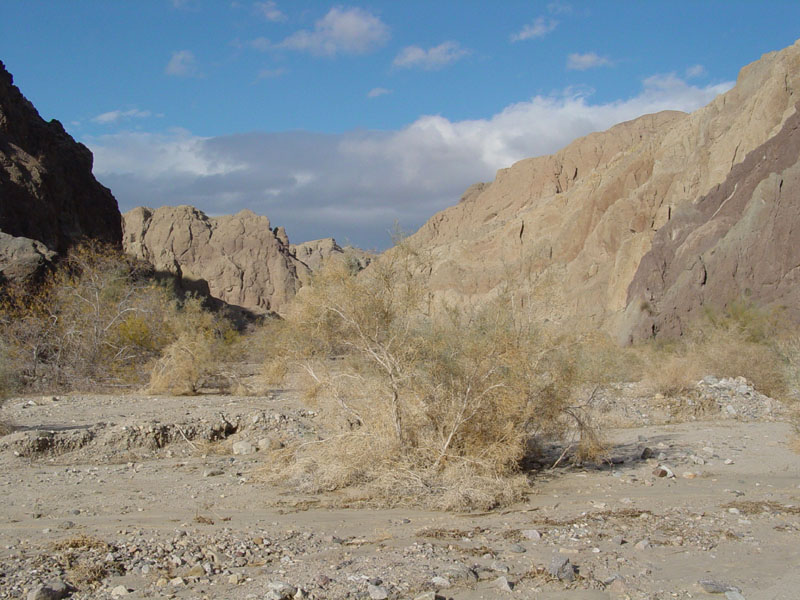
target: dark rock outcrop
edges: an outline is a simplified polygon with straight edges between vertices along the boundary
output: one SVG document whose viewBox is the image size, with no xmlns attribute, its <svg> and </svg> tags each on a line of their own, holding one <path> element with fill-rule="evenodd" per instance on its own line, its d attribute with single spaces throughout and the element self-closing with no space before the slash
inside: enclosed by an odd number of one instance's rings
<svg viewBox="0 0 800 600">
<path fill-rule="evenodd" d="M 643 258 L 629 288 L 628 297 L 629 310 L 642 313 L 634 321 L 629 334 L 631 340 L 657 335 L 675 336 L 684 333 L 687 326 L 708 304 L 716 309 L 740 299 L 761 307 L 772 307 L 785 311 L 796 322 L 800 322 L 800 112 L 795 112 L 785 123 L 778 133 L 747 155 L 744 161 L 733 166 L 725 181 L 695 203 L 678 208 L 669 222 L 655 234 L 650 251 Z"/>
<path fill-rule="evenodd" d="M 88 148 L 74 140 L 57 120 L 45 122 L 34 107 L 13 84 L 12 76 L 0 61 L 0 231 L 16 238 L 26 238 L 42 243 L 50 252 L 64 252 L 80 239 L 89 238 L 118 245 L 121 241 L 121 218 L 116 201 L 110 191 L 99 183 L 92 174 L 93 157 Z M 15 278 L 22 274 L 20 270 L 24 265 L 13 268 Z M 4 262 L 6 276 L 12 274 Z"/>
</svg>

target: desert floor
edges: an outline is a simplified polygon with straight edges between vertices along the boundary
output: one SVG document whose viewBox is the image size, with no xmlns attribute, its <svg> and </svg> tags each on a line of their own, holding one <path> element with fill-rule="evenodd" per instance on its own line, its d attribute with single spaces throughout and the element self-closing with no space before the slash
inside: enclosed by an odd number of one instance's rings
<svg viewBox="0 0 800 600">
<path fill-rule="evenodd" d="M 317 416 L 303 407 L 290 390 L 264 397 L 201 396 L 184 398 L 98 395 L 34 396 L 9 399 L 0 415 L 18 428 L 0 440 L 0 598 L 46 597 L 41 585 L 55 580 L 75 587 L 73 598 L 420 598 L 532 598 L 547 599 L 730 598 L 795 600 L 800 597 L 800 463 L 796 433 L 776 403 L 751 392 L 740 382 L 724 382 L 701 413 L 666 407 L 664 399 L 638 400 L 634 414 L 624 389 L 607 397 L 598 413 L 608 425 L 630 424 L 606 430 L 611 450 L 606 464 L 547 468 L 533 475 L 532 493 L 524 503 L 487 513 L 459 514 L 403 508 L 342 507 L 338 495 L 303 496 L 266 482 L 261 475 L 271 447 L 302 437 L 313 438 Z"/>
</svg>

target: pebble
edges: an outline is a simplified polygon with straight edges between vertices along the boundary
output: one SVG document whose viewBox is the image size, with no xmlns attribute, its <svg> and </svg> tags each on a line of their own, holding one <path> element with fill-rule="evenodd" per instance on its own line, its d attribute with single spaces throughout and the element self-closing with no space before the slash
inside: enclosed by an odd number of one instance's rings
<svg viewBox="0 0 800 600">
<path fill-rule="evenodd" d="M 504 576 L 499 576 L 494 582 L 494 586 L 501 591 L 506 592 L 513 592 L 513 584 Z"/>
<path fill-rule="evenodd" d="M 550 575 L 560 580 L 571 582 L 575 579 L 575 569 L 568 558 L 557 555 L 556 554 L 552 559 L 548 571 Z"/>
<path fill-rule="evenodd" d="M 673 471 L 669 467 L 662 465 L 660 465 L 653 470 L 652 474 L 658 477 L 663 478 L 674 478 L 675 476 Z"/>
<path fill-rule="evenodd" d="M 512 544 L 509 548 L 511 552 L 518 553 L 524 553 L 526 552 L 526 548 L 522 545 L 518 543 L 514 543 L 516 544 Z"/>
<path fill-rule="evenodd" d="M 51 581 L 33 588 L 27 595 L 27 600 L 59 600 L 67 596 L 70 590 L 66 583 L 59 581 Z"/>
<path fill-rule="evenodd" d="M 123 585 L 118 585 L 111 590 L 111 596 L 116 598 L 128 595 L 129 591 L 127 587 Z"/>
<path fill-rule="evenodd" d="M 645 538 L 636 543 L 634 547 L 638 550 L 643 550 L 647 549 L 651 547 L 651 544 L 649 540 Z"/>
<path fill-rule="evenodd" d="M 444 577 L 438 576 L 434 576 L 431 581 L 433 585 L 439 588 L 450 588 L 451 584 L 450 580 Z"/>
<path fill-rule="evenodd" d="M 532 529 L 522 530 L 521 533 L 526 539 L 536 541 L 541 539 L 542 535 L 538 530 Z"/>
<path fill-rule="evenodd" d="M 720 594 L 728 592 L 740 592 L 739 589 L 726 583 L 714 580 L 700 580 L 698 583 L 705 592 L 712 594 Z"/>
<path fill-rule="evenodd" d="M 247 455 L 252 454 L 255 450 L 253 445 L 251 442 L 244 440 L 236 442 L 232 445 L 232 450 L 234 455 Z"/>
<path fill-rule="evenodd" d="M 386 600 L 389 595 L 388 591 L 385 587 L 368 584 L 367 589 L 369 596 L 371 600 Z"/>
</svg>

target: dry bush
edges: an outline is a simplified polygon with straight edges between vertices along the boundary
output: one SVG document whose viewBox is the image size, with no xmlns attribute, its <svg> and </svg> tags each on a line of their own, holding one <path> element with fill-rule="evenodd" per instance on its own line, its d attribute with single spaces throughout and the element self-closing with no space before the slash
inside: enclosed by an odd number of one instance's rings
<svg viewBox="0 0 800 600">
<path fill-rule="evenodd" d="M 780 316 L 759 309 L 744 302 L 733 302 L 723 311 L 707 310 L 703 318 L 698 320 L 681 339 L 644 344 L 637 349 L 644 360 L 643 377 L 653 393 L 675 396 L 692 389 L 703 376 L 712 375 L 719 377 L 744 377 L 761 393 L 779 399 L 787 399 L 792 389 L 797 389 L 798 364 L 800 366 L 800 345 L 795 328 L 783 326 Z"/>
<path fill-rule="evenodd" d="M 72 249 L 50 277 L 35 290 L 6 285 L 0 299 L 0 333 L 7 344 L 0 369 L 0 388 L 4 368 L 21 387 L 31 390 L 102 389 L 139 386 L 145 383 L 154 362 L 165 352 L 163 363 L 175 372 L 169 376 L 183 380 L 189 389 L 210 380 L 214 361 L 229 359 L 239 337 L 228 319 L 204 309 L 200 300 L 191 296 L 182 300 L 177 298 L 171 286 L 156 279 L 151 267 L 112 248 L 95 243 L 89 243 Z M 211 339 L 212 355 L 201 338 Z M 187 350 L 194 355 L 190 360 L 185 355 Z"/>
<path fill-rule="evenodd" d="M 284 323 L 274 324 L 275 349 L 264 369 L 274 377 L 298 370 L 304 373 L 306 396 L 319 410 L 326 428 L 321 439 L 287 448 L 278 477 L 308 491 L 332 490 L 364 485 L 384 502 L 420 502 L 445 508 L 485 508 L 518 499 L 524 487 L 519 465 L 535 439 L 564 436 L 577 429 L 582 435 L 574 443 L 585 457 L 599 451 L 600 445 L 583 413 L 574 405 L 581 382 L 580 341 L 545 330 L 514 314 L 510 298 L 503 297 L 481 310 L 466 312 L 451 309 L 435 316 L 429 313 L 430 300 L 414 275 L 424 266 L 420 257 L 402 245 L 357 277 L 343 264 L 332 263 L 314 276 L 312 284 L 302 289 Z"/>
<path fill-rule="evenodd" d="M 163 325 L 173 305 L 169 292 L 152 279 L 150 269 L 112 248 L 96 244 L 88 244 L 73 249 L 48 280 L 35 290 L 6 285 L 0 305 L 0 331 L 7 342 L 9 364 L 22 386 L 32 389 L 52 389 L 123 386 L 138 383 L 143 365 L 152 360 L 169 340 L 169 329 Z"/>
</svg>

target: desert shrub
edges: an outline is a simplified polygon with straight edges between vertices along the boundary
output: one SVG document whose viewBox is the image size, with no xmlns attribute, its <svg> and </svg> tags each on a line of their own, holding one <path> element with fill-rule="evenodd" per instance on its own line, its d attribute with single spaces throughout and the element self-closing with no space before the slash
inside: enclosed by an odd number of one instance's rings
<svg viewBox="0 0 800 600">
<path fill-rule="evenodd" d="M 415 501 L 447 508 L 487 507 L 519 498 L 525 480 L 520 475 L 520 463 L 535 440 L 577 432 L 576 448 L 585 456 L 598 452 L 599 443 L 583 413 L 576 405 L 581 369 L 574 350 L 580 345 L 576 340 L 546 330 L 512 312 L 509 298 L 501 298 L 481 310 L 463 311 L 452 309 L 431 314 L 429 298 L 415 276 L 424 265 L 419 257 L 402 245 L 356 277 L 346 264 L 329 263 L 299 294 L 284 322 L 274 324 L 274 351 L 264 369 L 275 378 L 300 371 L 307 397 L 323 415 L 322 439 L 302 443 L 286 450 L 278 477 L 310 492 L 365 485 L 385 502 Z"/>
<path fill-rule="evenodd" d="M 174 359 L 180 355 L 178 348 L 192 346 L 188 341 L 193 336 L 203 335 L 228 341 L 221 348 L 232 347 L 236 334 L 227 320 L 204 309 L 197 298 L 178 299 L 170 286 L 154 279 L 151 267 L 112 248 L 94 243 L 88 243 L 71 250 L 49 279 L 34 290 L 11 286 L 5 286 L 0 304 L 0 332 L 7 345 L 5 366 L 21 386 L 30 389 L 97 389 L 138 386 L 146 382 L 153 362 L 168 348 L 172 348 L 167 354 Z M 205 374 L 210 369 L 206 363 L 199 371 Z"/>
<path fill-rule="evenodd" d="M 779 314 L 758 308 L 744 301 L 737 301 L 720 310 L 707 309 L 704 315 L 692 324 L 680 339 L 650 342 L 638 348 L 644 364 L 642 376 L 654 393 L 675 396 L 692 388 L 705 374 L 719 377 L 745 377 L 758 391 L 775 398 L 785 398 L 797 384 L 797 368 L 800 363 L 796 328 L 786 325 Z"/>
</svg>

